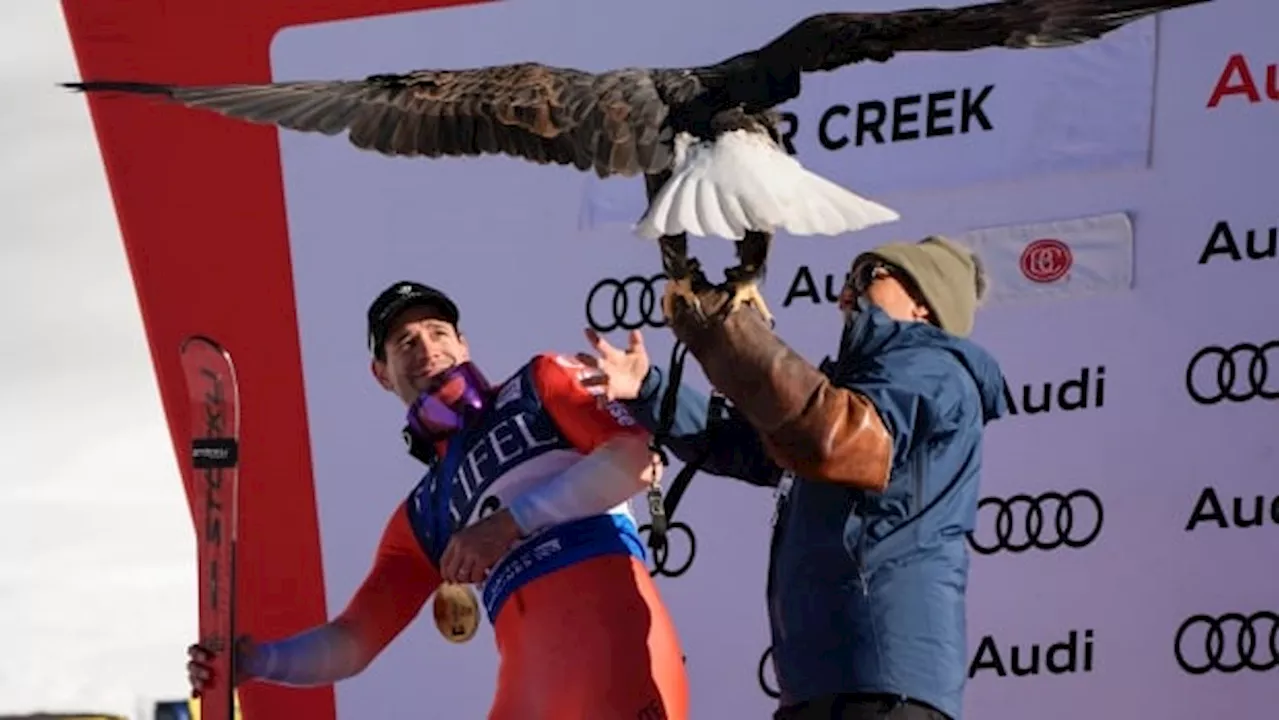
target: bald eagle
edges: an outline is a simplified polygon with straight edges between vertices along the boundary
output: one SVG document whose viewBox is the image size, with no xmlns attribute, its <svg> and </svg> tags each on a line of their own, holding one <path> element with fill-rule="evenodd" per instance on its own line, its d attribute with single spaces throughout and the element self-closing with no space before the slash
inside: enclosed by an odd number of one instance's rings
<svg viewBox="0 0 1280 720">
<path fill-rule="evenodd" d="M 895 212 L 808 171 L 779 147 L 777 106 L 800 95 L 802 73 L 833 70 L 863 61 L 886 62 L 899 52 L 958 52 L 989 48 L 1051 48 L 1087 42 L 1148 15 L 1209 0 L 1006 0 L 949 8 L 921 8 L 890 12 L 818 14 L 805 18 L 763 46 L 710 65 L 684 68 L 626 68 L 597 73 L 530 62 L 469 69 L 428 69 L 345 80 L 187 86 L 103 79 L 62 85 L 78 91 L 148 94 L 247 121 L 332 136 L 345 131 L 355 147 L 392 156 L 471 156 L 503 154 L 542 164 L 559 164 L 604 177 L 644 175 L 649 204 L 636 229 L 641 236 L 657 240 L 668 283 L 662 306 L 670 317 L 672 296 L 679 295 L 697 310 L 696 288 L 710 286 L 687 246 L 687 234 L 736 240 L 738 265 L 725 271 L 730 311 L 747 301 L 772 320 L 758 289 L 774 233 L 781 228 L 794 235 L 839 235 L 897 219 Z"/>
</svg>

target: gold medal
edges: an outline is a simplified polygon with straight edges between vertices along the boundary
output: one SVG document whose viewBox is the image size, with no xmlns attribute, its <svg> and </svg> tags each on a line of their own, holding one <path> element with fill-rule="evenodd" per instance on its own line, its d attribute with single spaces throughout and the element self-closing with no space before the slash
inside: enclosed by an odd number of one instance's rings
<svg viewBox="0 0 1280 720">
<path fill-rule="evenodd" d="M 463 643 L 469 641 L 475 634 L 478 628 L 480 607 L 474 591 L 469 585 L 442 583 L 436 592 L 433 605 L 434 619 L 439 630 L 446 640 L 455 643 Z"/>
</svg>

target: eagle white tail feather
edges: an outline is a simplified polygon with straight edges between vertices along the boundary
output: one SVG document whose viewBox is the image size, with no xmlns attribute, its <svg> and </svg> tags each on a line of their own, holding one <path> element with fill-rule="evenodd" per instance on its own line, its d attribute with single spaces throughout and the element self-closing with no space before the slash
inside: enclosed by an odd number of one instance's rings
<svg viewBox="0 0 1280 720">
<path fill-rule="evenodd" d="M 738 241 L 748 230 L 767 231 L 782 229 L 793 235 L 839 235 L 900 219 L 897 212 L 860 196 L 808 170 L 774 144 L 768 136 L 747 131 L 734 131 L 720 136 L 716 142 L 677 143 L 677 165 L 669 182 L 660 190 L 637 225 L 636 233 L 650 239 L 683 232 L 697 236 L 717 236 Z"/>
</svg>

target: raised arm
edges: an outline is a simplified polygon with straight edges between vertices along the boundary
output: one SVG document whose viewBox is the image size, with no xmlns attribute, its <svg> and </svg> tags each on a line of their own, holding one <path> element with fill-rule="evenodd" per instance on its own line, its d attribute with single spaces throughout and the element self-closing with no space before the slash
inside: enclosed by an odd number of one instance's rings
<svg viewBox="0 0 1280 720">
<path fill-rule="evenodd" d="M 372 569 L 344 611 L 330 622 L 278 641 L 257 645 L 245 660 L 243 666 L 246 678 L 292 686 L 327 685 L 358 674 L 413 620 L 440 583 L 440 575 L 417 543 L 408 520 L 406 506 L 402 503 L 385 528 Z"/>
<path fill-rule="evenodd" d="M 731 410 L 709 419 L 708 397 L 682 383 L 676 394 L 672 424 L 662 439 L 664 445 L 685 463 L 701 461 L 699 468 L 710 474 L 734 478 L 759 486 L 776 486 L 783 471 L 769 459 L 758 435 L 741 415 Z M 628 347 L 624 350 L 615 347 L 594 330 L 584 329 L 585 338 L 597 354 L 580 353 L 576 358 L 585 365 L 582 381 L 589 390 L 604 400 L 621 399 L 632 417 L 651 433 L 657 434 L 660 425 L 662 402 L 669 385 L 665 374 L 651 363 L 641 334 L 637 331 L 629 332 Z"/>
<path fill-rule="evenodd" d="M 776 486 L 783 471 L 768 455 L 759 435 L 735 408 L 728 408 L 716 417 L 709 416 L 708 396 L 682 383 L 678 389 L 672 423 L 665 439 L 665 445 L 684 462 L 695 462 L 706 453 L 700 469 L 710 474 L 734 478 L 759 486 Z M 633 416 L 651 432 L 656 432 L 659 426 L 662 400 L 669 386 L 664 373 L 657 366 L 649 368 L 636 398 L 626 403 Z"/>
<path fill-rule="evenodd" d="M 547 354 L 533 360 L 533 376 L 543 407 L 564 436 L 584 458 L 545 482 L 534 486 L 512 500 L 509 505 L 513 518 L 523 534 L 527 535 L 550 526 L 606 512 L 647 488 L 656 478 L 655 459 L 648 447 L 649 433 L 618 403 L 603 403 L 582 384 L 580 374 L 583 366 L 572 358 Z"/>
<path fill-rule="evenodd" d="M 722 317 L 720 305 L 728 296 L 708 294 L 703 300 L 702 315 L 678 309 L 672 321 L 673 330 L 697 359 L 711 384 L 729 398 L 757 432 L 770 459 L 800 477 L 847 485 L 866 490 L 881 491 L 889 480 L 895 440 L 873 401 L 867 395 L 834 385 L 824 374 L 780 340 L 758 312 L 748 306 Z"/>
</svg>

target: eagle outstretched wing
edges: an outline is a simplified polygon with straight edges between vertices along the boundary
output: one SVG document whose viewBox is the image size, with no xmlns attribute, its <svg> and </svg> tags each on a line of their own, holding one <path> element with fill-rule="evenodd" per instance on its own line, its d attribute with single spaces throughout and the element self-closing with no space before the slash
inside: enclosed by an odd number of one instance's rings
<svg viewBox="0 0 1280 720">
<path fill-rule="evenodd" d="M 958 52 L 998 47 L 1017 49 L 1058 47 L 1091 41 L 1134 20 L 1175 8 L 1203 3 L 1211 0 L 1006 0 L 951 8 L 920 8 L 878 13 L 828 13 L 811 16 L 799 22 L 757 52 L 760 61 L 771 67 L 792 68 L 807 72 L 832 70 L 861 61 L 885 62 L 898 52 L 919 51 Z"/>
<path fill-rule="evenodd" d="M 349 140 L 354 146 L 392 156 L 475 156 L 495 153 L 516 156 L 538 163 L 566 165 L 604 177 L 612 175 L 630 176 L 667 169 L 671 162 L 670 139 L 665 124 L 669 109 L 654 75 L 640 68 L 596 74 L 532 62 L 462 70 L 420 70 L 399 74 L 374 75 L 360 80 L 192 86 L 188 87 L 146 83 L 89 82 L 65 84 L 72 89 L 157 94 L 188 107 L 202 108 L 247 121 L 330 135 L 349 130 Z"/>
</svg>

